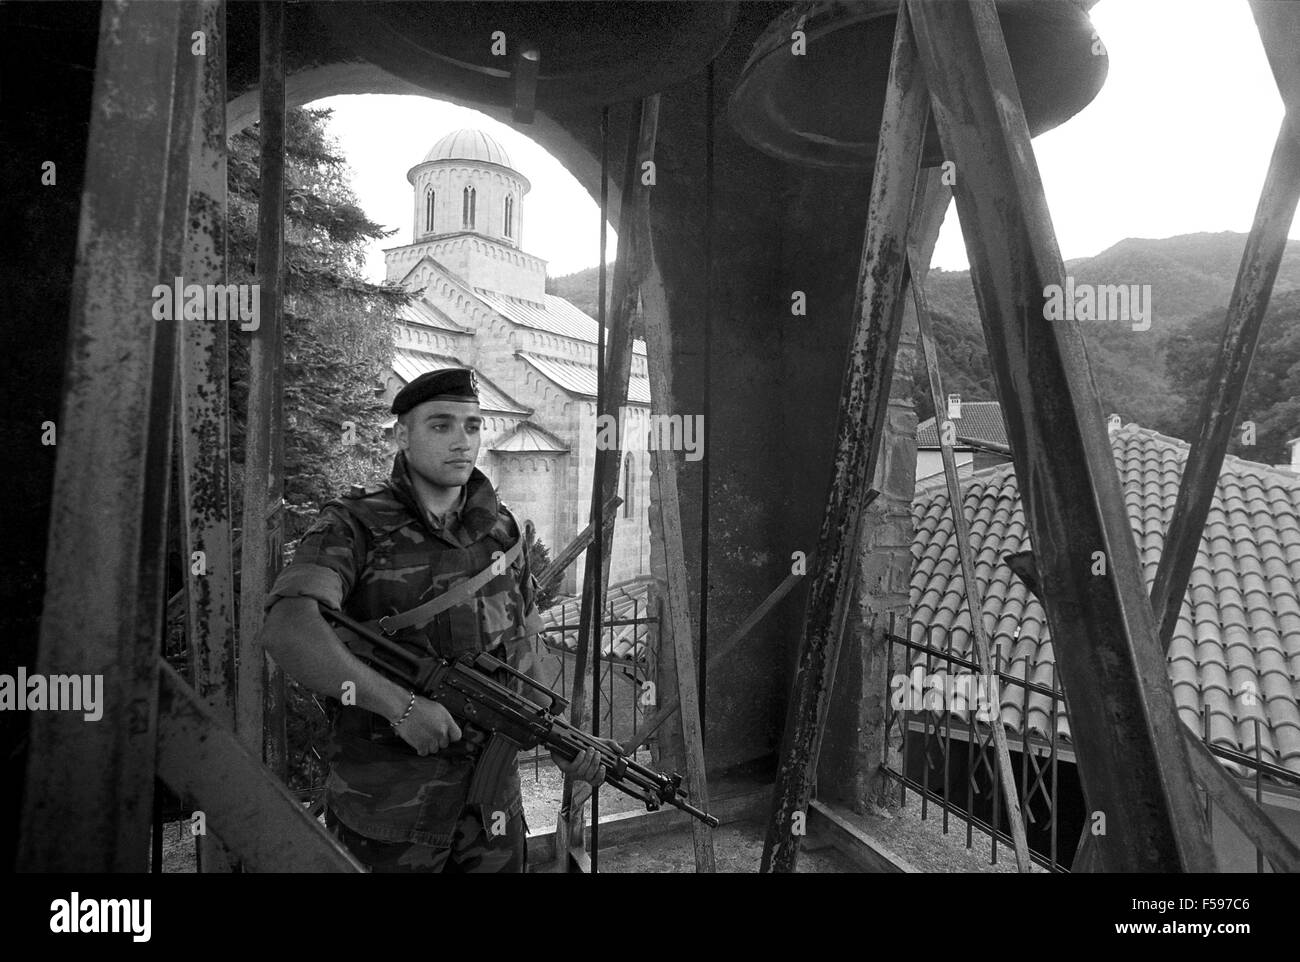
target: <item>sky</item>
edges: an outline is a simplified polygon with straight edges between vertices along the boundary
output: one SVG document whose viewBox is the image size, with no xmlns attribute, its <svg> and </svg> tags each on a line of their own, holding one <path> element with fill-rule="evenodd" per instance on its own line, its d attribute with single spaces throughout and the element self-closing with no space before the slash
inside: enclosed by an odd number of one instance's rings
<svg viewBox="0 0 1300 962">
<path fill-rule="evenodd" d="M 1246 0 L 1101 0 L 1090 14 L 1109 55 L 1109 74 L 1094 102 L 1065 124 L 1034 139 L 1035 153 L 1062 254 L 1066 259 L 1094 255 L 1126 237 L 1159 238 L 1194 232 L 1248 231 L 1284 110 Z M 412 195 L 405 175 L 443 135 L 463 127 L 478 127 L 496 138 L 533 186 L 524 201 L 524 249 L 547 260 L 551 277 L 596 265 L 599 255 L 599 213 L 597 205 L 561 164 L 523 133 L 471 109 L 419 96 L 334 96 L 311 104 L 335 110 L 329 126 L 353 172 L 352 184 L 366 215 L 398 233 L 368 250 L 366 271 L 373 281 L 384 277 L 382 248 L 411 242 Z M 931 262 L 936 269 L 959 270 L 969 266 L 954 207 L 950 207 Z M 617 236 L 610 225 L 607 255 L 613 256 Z M 1299 218 L 1288 235 L 1300 239 Z"/>
</svg>

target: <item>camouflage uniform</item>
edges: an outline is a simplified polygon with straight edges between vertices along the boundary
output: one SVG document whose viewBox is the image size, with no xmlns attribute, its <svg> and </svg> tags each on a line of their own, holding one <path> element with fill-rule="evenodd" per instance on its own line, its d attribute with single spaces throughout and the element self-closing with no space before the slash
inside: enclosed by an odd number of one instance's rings
<svg viewBox="0 0 1300 962">
<path fill-rule="evenodd" d="M 485 872 L 499 868 L 505 839 L 498 834 L 504 825 L 508 837 L 525 831 L 517 767 L 478 806 L 467 800 L 475 764 L 491 736 L 473 723 L 459 721 L 463 738 L 435 754 L 421 756 L 392 730 L 388 719 L 362 709 L 331 704 L 333 714 L 326 801 L 330 821 L 341 826 L 340 839 L 369 839 L 353 851 L 376 870 L 440 870 L 449 860 L 464 867 L 477 862 Z M 267 608 L 281 597 L 309 596 L 364 623 L 414 608 L 489 567 L 496 552 L 506 552 L 520 536 L 520 527 L 498 498 L 488 478 L 475 468 L 462 491 L 462 507 L 440 519 L 423 510 L 410 484 L 404 453 L 397 454 L 389 482 L 329 502 L 298 544 L 292 564 L 283 570 L 268 596 Z M 439 614 L 425 628 L 401 630 L 393 639 L 421 653 L 449 657 L 468 651 L 489 651 L 525 673 L 533 669 L 529 635 L 541 628 L 525 552 L 470 599 Z M 523 870 L 516 860 L 508 860 L 504 869 Z"/>
</svg>

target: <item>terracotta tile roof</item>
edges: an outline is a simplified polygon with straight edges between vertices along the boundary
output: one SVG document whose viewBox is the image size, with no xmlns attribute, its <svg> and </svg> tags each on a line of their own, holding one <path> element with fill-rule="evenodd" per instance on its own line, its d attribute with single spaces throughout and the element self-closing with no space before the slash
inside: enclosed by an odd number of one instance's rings
<svg viewBox="0 0 1300 962">
<path fill-rule="evenodd" d="M 391 368 L 407 384 L 425 372 L 467 366 L 456 358 L 404 348 L 396 348 Z M 479 388 L 480 408 L 485 411 L 526 416 L 532 414 L 531 410 L 520 405 L 481 373 L 476 371 Z"/>
<path fill-rule="evenodd" d="M 604 619 L 613 619 L 645 618 L 653 616 L 647 606 L 653 603 L 653 576 L 640 576 L 608 588 Z M 548 647 L 576 652 L 580 615 L 580 596 L 555 604 L 542 614 L 543 626 L 542 639 Z M 644 657 L 655 625 L 618 625 L 603 631 L 602 656 L 622 661 L 639 661 Z"/>
<path fill-rule="evenodd" d="M 544 293 L 544 304 L 483 288 L 474 288 L 474 293 L 505 318 L 519 325 L 564 336 L 594 344 L 598 343 L 598 322 L 562 297 Z M 644 356 L 646 352 L 644 340 L 633 339 L 633 353 Z"/>
<path fill-rule="evenodd" d="M 953 421 L 959 436 L 975 440 L 992 442 L 1002 445 L 1008 444 L 1000 403 L 996 401 L 962 401 L 962 418 Z M 917 425 L 917 447 L 922 448 L 939 448 L 939 440 L 934 416 Z"/>
<path fill-rule="evenodd" d="M 594 366 L 574 361 L 537 355 L 530 352 L 519 351 L 515 354 L 529 363 L 543 376 L 566 391 L 580 397 L 595 399 L 597 395 L 597 372 Z M 629 379 L 627 403 L 649 405 L 651 400 L 648 377 L 632 374 Z"/>
<path fill-rule="evenodd" d="M 1167 662 L 1180 718 L 1200 734 L 1202 708 L 1208 708 L 1211 743 L 1255 755 L 1257 718 L 1262 760 L 1300 773 L 1300 477 L 1230 456 L 1225 460 Z M 1031 548 L 1013 468 L 1006 465 L 984 470 L 963 481 L 964 504 L 976 558 L 976 575 L 984 596 L 983 618 L 1004 672 L 1051 687 L 1055 661 L 1044 609 L 1001 558 Z M 931 645 L 973 659 L 972 641 L 946 490 L 919 493 L 913 505 L 914 525 L 910 636 L 913 643 Z M 1153 582 L 1189 445 L 1131 424 L 1110 435 L 1126 505 L 1148 589 Z M 1050 737 L 1049 698 L 1034 693 L 1025 713 L 1022 688 L 1004 684 L 1001 701 L 1003 722 L 1015 731 Z M 1069 722 L 1061 710 L 1056 721 L 1058 733 L 1068 739 Z M 923 666 L 925 656 L 911 653 Z"/>
</svg>

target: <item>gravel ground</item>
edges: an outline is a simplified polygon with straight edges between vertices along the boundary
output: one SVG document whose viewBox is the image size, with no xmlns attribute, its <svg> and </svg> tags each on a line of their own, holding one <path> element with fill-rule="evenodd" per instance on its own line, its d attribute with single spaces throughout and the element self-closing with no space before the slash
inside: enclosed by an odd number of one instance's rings
<svg viewBox="0 0 1300 962">
<path fill-rule="evenodd" d="M 988 836 L 976 828 L 972 833 L 972 848 L 966 849 L 966 825 L 954 815 L 949 817 L 949 832 L 945 835 L 942 828 L 942 809 L 936 805 L 929 806 L 926 820 L 920 818 L 920 799 L 909 798 L 907 806 L 896 813 L 879 813 L 853 819 L 861 828 L 893 853 L 922 873 L 943 873 L 960 872 L 999 873 L 1016 871 L 1014 854 L 1009 845 L 1000 842 L 997 846 L 997 864 L 992 864 L 992 844 Z M 1046 872 L 1041 867 L 1033 865 L 1032 872 Z"/>
<path fill-rule="evenodd" d="M 521 757 L 520 774 L 525 818 L 532 833 L 552 831 L 557 823 L 563 787 L 563 776 L 547 756 L 542 756 L 536 767 L 530 755 Z M 601 817 L 617 813 L 645 810 L 645 804 L 620 791 L 603 785 L 599 790 L 599 810 Z M 636 761 L 649 765 L 649 751 L 643 750 L 636 754 Z"/>
<path fill-rule="evenodd" d="M 598 871 L 614 873 L 691 873 L 695 871 L 693 846 L 690 829 L 664 833 L 601 849 L 599 853 Z M 713 831 L 716 868 L 719 873 L 756 873 L 760 864 L 767 824 L 760 821 L 726 823 Z M 797 873 L 852 873 L 861 871 L 850 859 L 829 846 L 821 847 L 805 842 L 800 848 Z"/>
<path fill-rule="evenodd" d="M 898 812 L 856 816 L 850 820 L 886 848 L 921 873 L 995 873 L 1016 872 L 1014 857 L 1008 844 L 998 843 L 996 865 L 991 862 L 992 846 L 986 834 L 974 830 L 971 849 L 966 848 L 965 825 L 951 816 L 947 835 L 942 832 L 942 809 L 932 805 L 925 820 L 920 819 L 920 800 L 909 798 L 907 806 Z M 657 873 L 694 872 L 694 859 L 690 830 L 682 829 L 602 848 L 599 855 L 600 871 Z M 533 833 L 553 830 L 558 814 L 563 778 L 550 760 L 543 757 L 535 768 L 530 757 L 521 762 L 521 782 L 526 818 Z M 758 871 L 766 826 L 759 820 L 728 823 L 713 832 L 718 872 L 745 873 Z M 196 870 L 195 845 L 188 821 L 176 821 L 164 827 L 163 868 L 166 873 L 191 873 Z M 800 846 L 799 873 L 851 873 L 861 871 L 856 864 L 835 849 L 810 837 Z M 599 791 L 601 816 L 644 809 L 643 803 L 606 786 Z M 1033 872 L 1046 872 L 1035 864 Z M 638 760 L 648 761 L 643 752 Z"/>
</svg>

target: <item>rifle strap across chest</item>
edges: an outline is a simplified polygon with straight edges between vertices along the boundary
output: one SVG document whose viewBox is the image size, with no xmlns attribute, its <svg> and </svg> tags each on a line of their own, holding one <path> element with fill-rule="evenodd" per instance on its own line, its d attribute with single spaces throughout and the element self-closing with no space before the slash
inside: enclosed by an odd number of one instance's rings
<svg viewBox="0 0 1300 962">
<path fill-rule="evenodd" d="M 465 602 L 474 596 L 495 577 L 512 566 L 519 557 L 532 526 L 530 521 L 525 523 L 525 530 L 510 549 L 477 574 L 421 605 L 398 614 L 381 617 L 377 623 L 380 630 L 387 636 L 407 628 L 422 628 L 440 613 Z"/>
</svg>

